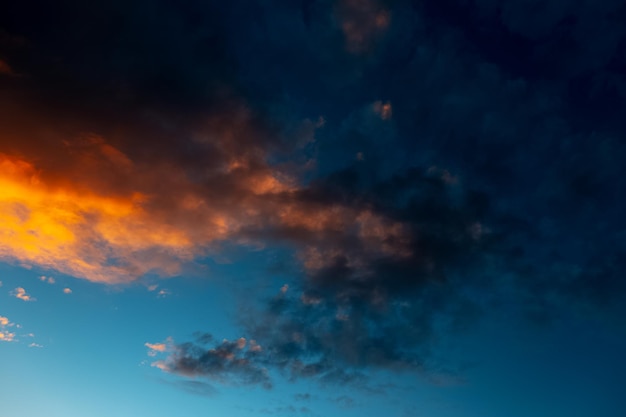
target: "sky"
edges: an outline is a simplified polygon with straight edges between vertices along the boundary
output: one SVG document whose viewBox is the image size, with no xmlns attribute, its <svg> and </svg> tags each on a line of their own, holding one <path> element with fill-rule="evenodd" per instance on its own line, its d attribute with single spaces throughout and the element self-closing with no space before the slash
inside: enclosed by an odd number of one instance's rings
<svg viewBox="0 0 626 417">
<path fill-rule="evenodd" d="M 626 117 L 626 2 L 614 0 L 394 0 L 70 1 L 42 2 L 26 0 L 4 4 L 0 16 L 0 414 L 4 417 L 358 416 L 363 417 L 622 417 L 626 411 Z"/>
</svg>

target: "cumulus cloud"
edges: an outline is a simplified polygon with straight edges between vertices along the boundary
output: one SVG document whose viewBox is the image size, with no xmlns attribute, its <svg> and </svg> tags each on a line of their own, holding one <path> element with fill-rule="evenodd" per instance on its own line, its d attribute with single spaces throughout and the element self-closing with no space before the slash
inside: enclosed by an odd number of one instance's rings
<svg viewBox="0 0 626 417">
<path fill-rule="evenodd" d="M 19 299 L 27 302 L 31 301 L 35 301 L 37 300 L 27 293 L 25 289 L 21 287 L 16 287 L 15 290 L 11 292 L 11 295 Z"/>
<path fill-rule="evenodd" d="M 14 323 L 10 322 L 8 318 L 0 315 L 0 342 L 11 342 L 15 341 L 15 333 L 10 331 L 9 328 L 15 327 Z"/>
</svg>

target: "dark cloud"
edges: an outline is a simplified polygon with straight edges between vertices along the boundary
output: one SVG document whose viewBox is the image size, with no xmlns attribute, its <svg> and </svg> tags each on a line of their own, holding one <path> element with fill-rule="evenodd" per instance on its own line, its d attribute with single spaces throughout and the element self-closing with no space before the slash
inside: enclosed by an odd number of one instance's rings
<svg viewBox="0 0 626 417">
<path fill-rule="evenodd" d="M 270 215 L 267 228 L 242 231 L 250 237 L 294 242 L 304 269 L 289 289 L 268 301 L 264 315 L 257 312 L 242 319 L 246 333 L 263 345 L 263 364 L 294 379 L 311 378 L 324 382 L 364 384 L 366 369 L 408 370 L 433 376 L 432 380 L 455 380 L 455 371 L 437 356 L 437 341 L 468 328 L 488 308 L 518 309 L 527 316 L 544 320 L 590 307 L 611 310 L 623 296 L 623 222 L 619 214 L 623 209 L 621 156 L 624 147 L 617 135 L 624 130 L 615 112 L 624 108 L 619 88 L 623 75 L 615 70 L 625 34 L 617 21 L 619 5 L 567 5 L 556 2 L 538 2 L 533 11 L 519 3 L 447 1 L 439 6 L 427 2 L 357 3 L 369 11 L 382 10 L 389 15 L 389 28 L 362 50 L 316 49 L 331 30 L 323 18 L 321 2 L 306 2 L 304 24 L 282 48 L 313 53 L 305 66 L 296 57 L 288 62 L 290 75 L 274 81 L 270 88 L 308 98 L 306 105 L 285 97 L 286 105 L 304 112 L 316 105 L 324 111 L 325 123 L 309 151 L 316 156 L 318 176 L 293 193 L 274 196 L 279 205 L 297 206 L 305 218 L 279 222 Z M 591 105 L 594 99 L 589 80 L 609 76 L 614 84 L 601 83 L 597 94 L 613 94 L 614 109 L 600 114 Z M 354 28 L 368 27 L 368 16 L 353 15 L 345 18 Z M 279 68 L 256 55 L 250 58 L 271 74 Z M 381 117 L 380 105 L 390 102 L 389 117 Z M 350 2 L 341 3 L 333 13 L 345 14 Z M 301 81 L 320 70 L 305 88 Z M 249 78 L 246 83 L 259 91 L 264 89 Z M 285 117 L 285 107 L 277 105 L 279 117 Z M 337 85 L 343 82 L 341 98 L 336 96 Z M 279 22 L 287 15 L 274 15 Z M 600 34 L 604 25 L 610 34 Z M 587 36 L 582 28 L 593 29 Z"/>
<path fill-rule="evenodd" d="M 228 242 L 291 247 L 299 265 L 291 269 L 289 287 L 241 318 L 247 346 L 200 335 L 195 342 L 178 344 L 161 366 L 170 372 L 234 384 L 271 386 L 271 373 L 364 387 L 368 370 L 379 369 L 454 376 L 454 369 L 438 356 L 439 341 L 467 328 L 488 309 L 517 310 L 541 322 L 586 309 L 617 312 L 624 298 L 625 167 L 624 120 L 626 28 L 622 1 L 479 1 L 274 0 L 252 5 L 247 2 L 98 2 L 83 6 L 68 1 L 42 6 L 13 1 L 0 16 L 0 62 L 20 77 L 0 76 L 1 151 L 12 157 L 0 161 L 23 177 L 83 195 L 86 189 L 133 206 L 136 193 L 153 196 L 128 223 L 148 225 L 122 234 L 95 215 L 87 219 L 79 237 L 97 245 L 98 251 L 41 251 L 45 257 L 5 249 L 3 255 L 78 274 L 67 258 L 49 260 L 49 253 L 66 253 L 106 272 L 86 277 L 111 283 L 156 271 L 171 277 L 185 264 Z"/>
<path fill-rule="evenodd" d="M 170 357 L 165 361 L 156 362 L 152 365 L 169 372 L 191 377 L 201 376 L 220 383 L 240 385 L 260 385 L 267 389 L 271 388 L 272 384 L 269 377 L 268 370 L 262 366 L 264 359 L 253 341 L 247 348 L 245 339 L 240 339 L 236 341 L 230 341 L 224 340 L 208 350 L 203 342 L 207 339 L 198 339 L 198 344 L 188 343 L 176 346 Z M 195 386 L 186 387 L 186 389 L 195 389 Z"/>
</svg>

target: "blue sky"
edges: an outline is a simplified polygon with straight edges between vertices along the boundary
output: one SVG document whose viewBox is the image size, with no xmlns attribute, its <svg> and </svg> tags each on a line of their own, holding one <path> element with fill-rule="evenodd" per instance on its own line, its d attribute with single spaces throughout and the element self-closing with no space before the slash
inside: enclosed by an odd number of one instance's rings
<svg viewBox="0 0 626 417">
<path fill-rule="evenodd" d="M 479 1 L 341 0 L 189 1 L 181 4 L 162 1 L 22 2 L 8 5 L 0 18 L 0 408 L 3 417 L 76 416 L 377 416 L 470 417 L 581 416 L 616 417 L 624 415 L 626 263 L 625 183 L 626 9 L 621 1 Z"/>
</svg>

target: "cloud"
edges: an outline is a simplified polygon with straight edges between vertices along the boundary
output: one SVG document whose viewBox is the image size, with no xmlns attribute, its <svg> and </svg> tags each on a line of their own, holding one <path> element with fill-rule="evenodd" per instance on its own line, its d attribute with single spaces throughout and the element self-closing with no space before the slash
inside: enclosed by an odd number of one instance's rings
<svg viewBox="0 0 626 417">
<path fill-rule="evenodd" d="M 114 283 L 131 281 L 148 272 L 169 276 L 178 274 L 183 266 L 205 252 L 211 244 L 232 237 L 245 223 L 258 221 L 254 201 L 266 195 L 288 190 L 290 186 L 268 167 L 259 167 L 261 156 L 232 154 L 203 174 L 208 177 L 208 185 L 194 184 L 185 173 L 163 167 L 136 166 L 127 156 L 97 137 L 90 136 L 66 149 L 84 179 L 92 178 L 97 183 L 75 183 L 54 177 L 60 173 L 48 172 L 21 158 L 0 155 L 3 175 L 0 180 L 4 190 L 0 207 L 4 214 L 3 220 L 5 233 L 0 234 L 0 257 L 55 270 L 92 281 Z M 156 186 L 164 181 L 177 192 L 166 196 L 157 192 Z M 209 204 L 212 193 L 220 193 L 223 186 L 225 194 L 221 203 Z M 227 153 L 232 136 L 228 132 L 214 132 L 221 136 Z M 126 190 L 109 189 L 120 180 Z M 108 180 L 98 173 L 104 169 L 111 173 Z M 225 205 L 231 198 L 235 208 Z M 231 129 L 227 125 L 215 129 Z"/>
<path fill-rule="evenodd" d="M 205 347 L 202 339 L 198 339 L 197 344 L 190 343 L 172 346 L 170 355 L 164 360 L 155 361 L 152 365 L 166 372 L 191 377 L 202 377 L 225 384 L 242 385 L 260 385 L 269 390 L 272 385 L 266 368 L 258 363 L 256 359 L 263 355 L 260 350 L 254 348 L 255 344 L 251 344 L 246 348 L 245 338 L 234 341 L 224 340 L 211 348 Z"/>
<path fill-rule="evenodd" d="M 0 341 L 9 342 L 10 342 L 14 341 L 15 335 L 14 333 L 4 331 L 0 331 Z"/>
<path fill-rule="evenodd" d="M 64 288 L 63 291 L 63 293 L 67 294 L 71 294 L 72 292 L 73 291 L 69 288 Z"/>
<path fill-rule="evenodd" d="M 378 37 L 384 33 L 390 24 L 391 16 L 389 11 L 381 3 L 376 0 L 340 0 L 337 9 L 337 14 L 341 22 L 341 28 L 345 37 L 347 49 L 353 53 L 360 53 L 365 52 L 370 49 Z"/>
<path fill-rule="evenodd" d="M 218 343 L 208 352 L 203 343 L 194 342 L 180 345 L 159 365 L 169 372 L 187 376 L 201 376 L 229 381 L 244 373 L 250 383 L 271 385 L 266 369 L 274 369 L 294 380 L 304 378 L 326 383 L 352 384 L 363 387 L 365 383 L 364 369 L 408 370 L 425 374 L 435 371 L 427 364 L 435 362 L 429 348 L 431 341 L 462 328 L 480 314 L 480 304 L 463 292 L 468 287 L 481 288 L 481 281 L 472 278 L 492 251 L 489 233 L 476 235 L 473 225 L 484 220 L 486 213 L 472 191 L 459 194 L 457 189 L 431 170 L 413 169 L 363 189 L 358 188 L 358 177 L 352 169 L 336 173 L 298 193 L 290 206 L 306 214 L 296 216 L 292 211 L 277 224 L 273 236 L 289 239 L 299 245 L 304 274 L 296 289 L 283 286 L 267 304 L 264 312 L 255 311 L 241 319 L 248 336 L 264 347 L 257 352 L 250 347 L 245 353 L 237 351 L 235 342 Z M 235 360 L 241 360 L 238 366 L 229 366 Z"/>
<path fill-rule="evenodd" d="M 35 301 L 37 300 L 28 294 L 27 294 L 25 289 L 21 287 L 18 287 L 13 291 L 10 294 L 19 299 L 27 302 L 31 301 Z"/>
<path fill-rule="evenodd" d="M 16 334 L 8 330 L 16 325 L 14 323 L 10 322 L 8 318 L 0 315 L 0 342 L 12 342 L 17 340 L 15 338 Z"/>
<path fill-rule="evenodd" d="M 158 353 L 162 353 L 167 351 L 167 345 L 164 343 L 159 343 L 153 344 L 149 343 L 145 343 L 145 345 L 149 350 L 148 355 L 153 357 L 157 355 Z"/>
<path fill-rule="evenodd" d="M 268 2 L 231 11 L 233 2 L 183 6 L 156 1 L 148 17 L 141 6 L 96 8 L 104 23 L 121 17 L 126 22 L 116 37 L 100 36 L 109 30 L 72 7 L 60 4 L 57 16 L 24 29 L 33 48 L 19 54 L 0 52 L 30 77 L 3 77 L 8 87 L 0 100 L 2 147 L 0 161 L 0 260 L 54 270 L 100 283 L 125 283 L 147 275 L 176 276 L 230 245 L 292 247 L 296 262 L 284 287 L 241 320 L 246 342 L 197 340 L 172 345 L 153 366 L 168 372 L 234 384 L 271 386 L 272 370 L 289 378 L 362 385 L 366 375 L 376 370 L 408 371 L 429 376 L 455 374 L 439 362 L 437 345 L 497 308 L 544 322 L 577 309 L 623 311 L 626 242 L 623 230 L 626 148 L 623 142 L 626 83 L 623 60 L 626 29 L 616 16 L 620 3 L 543 1 L 533 9 L 524 1 L 501 2 L 340 0 L 336 1 Z M 16 8 L 5 19 L 19 22 L 29 11 Z"/>
</svg>

